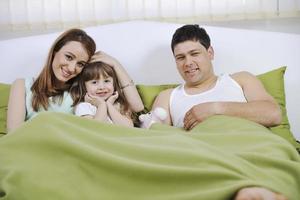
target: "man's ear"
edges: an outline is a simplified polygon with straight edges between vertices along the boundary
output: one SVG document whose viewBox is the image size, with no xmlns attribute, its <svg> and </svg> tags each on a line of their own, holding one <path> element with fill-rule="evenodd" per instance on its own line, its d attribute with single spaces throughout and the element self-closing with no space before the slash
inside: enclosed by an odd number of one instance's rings
<svg viewBox="0 0 300 200">
<path fill-rule="evenodd" d="M 214 50 L 212 46 L 210 46 L 207 50 L 211 60 L 215 59 L 214 58 Z"/>
</svg>

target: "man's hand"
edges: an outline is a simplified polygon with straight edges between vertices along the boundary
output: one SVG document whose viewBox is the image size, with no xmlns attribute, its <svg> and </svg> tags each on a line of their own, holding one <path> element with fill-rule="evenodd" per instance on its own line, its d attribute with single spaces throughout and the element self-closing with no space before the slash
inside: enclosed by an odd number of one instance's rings
<svg viewBox="0 0 300 200">
<path fill-rule="evenodd" d="M 194 106 L 186 113 L 184 120 L 184 129 L 186 130 L 190 130 L 203 121 L 209 117 L 217 114 L 217 102 L 210 102 L 206 103 L 202 103 Z"/>
</svg>

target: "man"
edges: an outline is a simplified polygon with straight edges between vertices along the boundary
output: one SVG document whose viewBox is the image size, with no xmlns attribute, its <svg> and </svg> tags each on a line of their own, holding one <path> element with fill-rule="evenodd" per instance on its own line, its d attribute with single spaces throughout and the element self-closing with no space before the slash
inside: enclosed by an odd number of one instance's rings
<svg viewBox="0 0 300 200">
<path fill-rule="evenodd" d="M 274 126 L 280 124 L 281 120 L 281 113 L 280 108 L 272 96 L 267 93 L 262 84 L 255 76 L 247 72 L 240 72 L 230 75 L 223 75 L 219 77 L 215 75 L 213 68 L 212 61 L 214 57 L 214 51 L 210 43 L 210 39 L 205 30 L 197 25 L 186 25 L 177 29 L 173 36 L 171 47 L 176 61 L 177 68 L 185 83 L 174 89 L 169 89 L 160 93 L 153 104 L 153 108 L 160 107 L 166 109 L 168 116 L 164 122 L 170 125 L 179 127 L 183 127 L 188 131 L 205 119 L 213 115 L 226 115 L 240 117 L 254 121 L 268 127 Z"/>
<path fill-rule="evenodd" d="M 280 108 L 272 96 L 267 93 L 262 84 L 255 76 L 247 72 L 239 72 L 231 75 L 225 74 L 221 76 L 216 76 L 213 69 L 212 61 L 214 57 L 214 51 L 211 45 L 209 36 L 204 29 L 196 25 L 186 25 L 177 29 L 173 36 L 171 46 L 176 62 L 177 68 L 185 83 L 173 89 L 169 89 L 160 93 L 153 104 L 153 110 L 157 107 L 163 107 L 167 112 L 167 117 L 164 123 L 189 130 L 209 117 L 215 115 L 225 115 L 239 117 L 254 121 L 268 127 L 274 126 L 280 124 L 281 120 L 281 113 Z M 238 191 L 235 199 L 286 199 L 281 195 L 273 192 L 267 189 L 259 187 L 247 187 Z"/>
</svg>

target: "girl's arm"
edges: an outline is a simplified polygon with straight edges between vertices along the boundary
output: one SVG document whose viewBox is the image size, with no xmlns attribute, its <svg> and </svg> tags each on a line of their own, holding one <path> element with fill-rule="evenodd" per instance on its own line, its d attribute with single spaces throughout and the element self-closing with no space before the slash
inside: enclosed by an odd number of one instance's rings
<svg viewBox="0 0 300 200">
<path fill-rule="evenodd" d="M 85 102 L 78 105 L 78 106 L 82 105 L 90 108 L 84 109 L 82 109 L 86 111 L 82 111 L 78 111 L 78 109 L 75 110 L 75 114 L 77 113 L 81 114 L 82 117 L 93 119 L 104 122 L 108 122 L 107 108 L 106 103 L 102 98 L 99 98 L 95 96 L 91 96 L 88 94 L 86 94 L 84 100 L 85 98 Z M 94 109 L 95 109 L 96 106 L 96 113 Z M 91 111 L 87 111 L 88 109 Z M 83 114 L 85 115 L 82 115 Z"/>
<path fill-rule="evenodd" d="M 91 60 L 91 62 L 101 61 L 113 67 L 117 75 L 125 96 L 129 104 L 131 109 L 135 112 L 143 111 L 144 107 L 144 106 L 142 101 L 137 90 L 133 81 L 130 77 L 129 75 L 123 67 L 116 59 L 105 53 L 100 51 L 95 53 Z"/>
<path fill-rule="evenodd" d="M 108 102 L 107 103 L 108 115 L 109 115 L 114 124 L 122 125 L 125 126 L 129 127 L 133 127 L 133 123 L 132 119 L 128 116 L 126 115 L 122 115 L 118 109 L 112 104 Z"/>
<path fill-rule="evenodd" d="M 115 102 L 118 97 L 118 93 L 116 91 L 115 94 L 108 98 L 106 102 L 108 114 L 111 119 L 115 125 L 116 124 L 121 125 L 129 127 L 133 127 L 133 122 L 129 115 L 124 115 L 120 113 L 119 109 L 115 106 Z"/>
<path fill-rule="evenodd" d="M 107 107 L 105 102 L 104 101 L 102 102 L 101 103 L 97 105 L 97 109 L 96 113 L 93 117 L 93 119 L 95 119 L 99 121 L 106 122 L 108 122 Z"/>
<path fill-rule="evenodd" d="M 14 130 L 20 126 L 25 120 L 26 113 L 25 96 L 25 80 L 23 79 L 17 79 L 12 85 L 10 90 L 10 94 L 8 103 L 7 120 L 7 131 L 8 133 Z"/>
<path fill-rule="evenodd" d="M 97 105 L 93 105 L 91 101 L 87 101 L 89 102 L 82 102 L 78 104 L 75 108 L 75 115 L 82 117 L 91 119 L 95 119 L 99 121 L 105 121 L 107 117 L 107 109 L 104 101 L 104 107 L 101 107 L 100 104 L 97 108 Z"/>
</svg>

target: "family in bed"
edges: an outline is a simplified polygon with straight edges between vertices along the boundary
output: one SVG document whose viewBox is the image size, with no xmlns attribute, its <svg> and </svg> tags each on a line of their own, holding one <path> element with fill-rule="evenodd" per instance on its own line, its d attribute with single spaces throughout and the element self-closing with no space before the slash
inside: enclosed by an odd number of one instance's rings
<svg viewBox="0 0 300 200">
<path fill-rule="evenodd" d="M 80 29 L 71 29 L 59 36 L 50 49 L 45 66 L 37 78 L 18 79 L 12 84 L 8 107 L 7 126 L 8 132 L 12 132 L 23 123 L 35 116 L 42 110 L 70 113 L 74 113 L 79 116 L 90 118 L 104 122 L 133 127 L 136 118 L 133 114 L 144 110 L 143 103 L 132 80 L 121 64 L 114 58 L 101 51 L 95 53 L 96 45 L 92 38 Z M 158 95 L 153 105 L 153 109 L 158 108 L 164 108 L 167 117 L 159 122 L 190 130 L 210 116 L 215 115 L 226 115 L 239 117 L 251 120 L 267 127 L 274 126 L 281 123 L 281 112 L 279 106 L 275 101 L 272 96 L 267 93 L 262 84 L 255 76 L 247 72 L 240 72 L 229 75 L 216 76 L 213 69 L 212 62 L 214 55 L 214 51 L 211 45 L 209 36 L 204 29 L 196 25 L 186 25 L 177 29 L 172 38 L 171 46 L 178 70 L 185 83 L 173 89 L 165 90 Z M 238 200 L 247 199 L 263 199 L 267 200 L 276 199 L 287 199 L 282 195 L 265 188 L 252 186 L 239 189 L 234 198 Z"/>
</svg>

